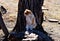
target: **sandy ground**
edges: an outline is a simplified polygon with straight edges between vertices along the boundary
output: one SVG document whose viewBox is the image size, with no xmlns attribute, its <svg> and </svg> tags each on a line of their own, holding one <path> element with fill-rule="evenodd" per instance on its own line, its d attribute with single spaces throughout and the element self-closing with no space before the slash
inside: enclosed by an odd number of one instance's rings
<svg viewBox="0 0 60 41">
<path fill-rule="evenodd" d="M 53 40 L 54 38 L 54 41 L 60 41 L 60 24 L 52 22 L 43 22 L 43 27 L 46 32 L 50 34 L 50 38 L 51 36 Z"/>
</svg>

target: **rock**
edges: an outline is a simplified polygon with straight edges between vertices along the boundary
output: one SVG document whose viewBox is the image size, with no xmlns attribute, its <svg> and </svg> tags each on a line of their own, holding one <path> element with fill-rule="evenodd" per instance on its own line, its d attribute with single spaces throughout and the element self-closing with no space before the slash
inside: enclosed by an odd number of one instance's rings
<svg viewBox="0 0 60 41">
<path fill-rule="evenodd" d="M 54 19 L 48 19 L 49 22 L 58 22 L 58 20 Z"/>
</svg>

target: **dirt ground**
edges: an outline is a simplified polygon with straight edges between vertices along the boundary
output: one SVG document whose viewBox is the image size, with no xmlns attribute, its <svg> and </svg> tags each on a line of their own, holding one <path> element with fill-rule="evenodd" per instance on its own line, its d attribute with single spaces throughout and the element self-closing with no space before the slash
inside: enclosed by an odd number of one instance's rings
<svg viewBox="0 0 60 41">
<path fill-rule="evenodd" d="M 49 21 L 45 22 L 47 21 L 43 22 L 43 27 L 46 32 L 49 33 L 50 37 L 53 37 L 51 38 L 55 40 L 53 41 L 60 41 L 60 24 L 53 22 L 47 22 Z"/>
</svg>

